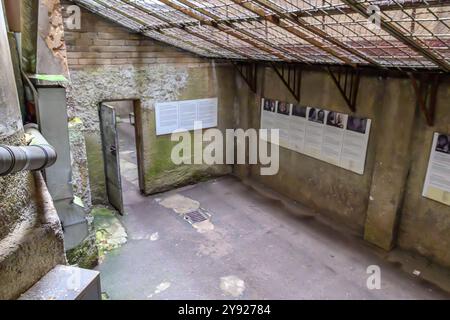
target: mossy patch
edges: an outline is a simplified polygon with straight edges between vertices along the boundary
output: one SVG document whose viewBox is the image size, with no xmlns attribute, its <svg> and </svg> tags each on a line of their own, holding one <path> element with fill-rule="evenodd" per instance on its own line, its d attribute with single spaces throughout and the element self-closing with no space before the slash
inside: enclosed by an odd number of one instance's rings
<svg viewBox="0 0 450 320">
<path fill-rule="evenodd" d="M 77 247 L 66 252 L 68 262 L 72 265 L 77 265 L 82 268 L 92 269 L 104 260 L 106 254 L 116 249 L 120 248 L 123 244 L 127 242 L 127 235 L 125 230 L 114 211 L 105 207 L 96 207 L 92 209 L 91 214 L 93 221 L 91 225 L 91 229 L 90 236 Z"/>
<path fill-rule="evenodd" d="M 92 269 L 98 265 L 99 256 L 97 247 L 96 242 L 95 235 L 91 234 L 88 238 L 83 241 L 80 245 L 66 252 L 67 261 L 71 265 L 76 265 L 81 268 L 88 269 Z"/>
<path fill-rule="evenodd" d="M 114 212 L 107 208 L 94 208 L 91 213 L 94 219 L 93 224 L 95 232 L 96 243 L 98 250 L 99 259 L 99 263 L 101 263 L 105 257 L 107 253 L 114 250 L 119 248 L 127 242 L 127 234 L 124 228 Z"/>
</svg>

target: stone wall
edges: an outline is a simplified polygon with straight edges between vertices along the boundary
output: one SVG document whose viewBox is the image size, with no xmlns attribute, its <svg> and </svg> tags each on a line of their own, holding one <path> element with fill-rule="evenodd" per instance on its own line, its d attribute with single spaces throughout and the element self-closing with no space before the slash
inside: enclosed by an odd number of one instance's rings
<svg viewBox="0 0 450 320">
<path fill-rule="evenodd" d="M 423 116 L 416 106 L 415 96 L 410 80 L 406 78 L 382 78 L 374 76 L 362 76 L 355 115 L 372 119 L 372 127 L 364 175 L 359 175 L 284 148 L 280 148 L 280 172 L 274 176 L 260 176 L 258 166 L 236 166 L 234 172 L 241 177 L 253 179 L 312 208 L 337 225 L 345 225 L 356 234 L 386 250 L 398 245 L 403 248 L 418 252 L 443 265 L 450 266 L 450 208 L 423 197 L 422 193 L 434 131 L 450 133 L 450 111 L 448 107 L 450 93 L 448 77 L 442 84 L 439 91 L 435 127 L 428 127 Z M 241 79 L 237 78 L 239 126 L 245 128 L 260 128 L 260 98 L 265 97 L 295 103 L 295 100 L 274 72 L 269 68 L 259 67 L 258 94 L 253 94 Z M 352 114 L 326 71 L 303 71 L 301 104 Z"/>
<path fill-rule="evenodd" d="M 65 264 L 62 229 L 51 199 L 40 175 L 26 172 L 0 177 L 0 300 L 16 298 L 29 288 L 57 264 Z M 0 5 L 0 144 L 20 146 L 25 144 L 25 139 L 10 51 L 8 43 L 2 8 Z"/>
<path fill-rule="evenodd" d="M 235 75 L 233 67 L 227 64 L 216 64 L 212 61 L 204 59 L 134 33 L 89 12 L 82 10 L 81 30 L 66 31 L 66 39 L 71 81 L 68 91 L 69 117 L 81 119 L 84 125 L 92 200 L 95 204 L 105 202 L 105 184 L 99 127 L 98 109 L 101 101 L 131 99 L 141 101 L 142 119 L 143 149 L 145 184 L 143 188 L 147 194 L 162 191 L 212 176 L 222 175 L 231 171 L 229 166 L 174 166 L 170 159 L 173 143 L 168 136 L 156 137 L 155 130 L 154 104 L 158 102 L 219 97 L 219 127 L 223 129 L 233 127 L 234 113 L 229 111 L 233 109 L 235 93 L 234 81 Z"/>
</svg>

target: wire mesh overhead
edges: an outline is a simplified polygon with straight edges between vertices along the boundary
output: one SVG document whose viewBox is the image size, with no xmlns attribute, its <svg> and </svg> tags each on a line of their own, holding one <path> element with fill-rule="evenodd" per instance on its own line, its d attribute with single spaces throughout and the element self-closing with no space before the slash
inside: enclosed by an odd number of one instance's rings
<svg viewBox="0 0 450 320">
<path fill-rule="evenodd" d="M 230 59 L 299 62 L 313 64 L 332 64 L 371 65 L 380 67 L 441 69 L 450 72 L 450 0 L 432 1 L 403 0 L 375 1 L 347 0 L 215 0 L 200 1 L 190 0 L 76 0 L 75 2 L 98 14 L 115 21 L 131 29 L 156 39 L 203 56 Z"/>
</svg>

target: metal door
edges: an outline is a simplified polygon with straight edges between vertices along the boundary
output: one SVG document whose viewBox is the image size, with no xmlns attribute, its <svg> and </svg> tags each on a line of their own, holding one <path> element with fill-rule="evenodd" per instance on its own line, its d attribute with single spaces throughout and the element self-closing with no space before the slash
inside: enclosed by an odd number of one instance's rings
<svg viewBox="0 0 450 320">
<path fill-rule="evenodd" d="M 105 174 L 107 194 L 110 204 L 122 214 L 123 212 L 123 201 L 121 180 L 120 169 L 119 148 L 118 138 L 116 124 L 116 114 L 114 108 L 103 103 L 100 105 L 100 123 L 102 138 L 102 143 L 104 158 Z"/>
</svg>

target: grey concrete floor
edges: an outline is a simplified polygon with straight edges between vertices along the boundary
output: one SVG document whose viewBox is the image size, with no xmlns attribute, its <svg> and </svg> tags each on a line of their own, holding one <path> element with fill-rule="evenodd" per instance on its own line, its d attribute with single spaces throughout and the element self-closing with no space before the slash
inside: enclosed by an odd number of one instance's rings
<svg viewBox="0 0 450 320">
<path fill-rule="evenodd" d="M 145 198 L 139 194 L 134 175 L 125 169 L 124 180 L 125 215 L 120 218 L 128 234 L 128 242 L 120 248 L 108 254 L 98 269 L 101 273 L 102 289 L 113 299 L 442 299 L 450 299 L 448 294 L 418 277 L 403 271 L 399 266 L 399 262 L 390 262 L 359 238 L 335 230 L 320 222 L 314 212 L 297 204 L 290 203 L 273 193 L 269 198 L 265 193 L 230 176 Z M 181 215 L 163 204 L 178 194 L 178 206 L 185 201 L 186 206 L 195 202 L 212 214 L 209 230 L 195 228 L 183 219 Z M 372 265 L 379 266 L 381 271 L 381 290 L 369 290 L 366 285 L 368 277 L 367 268 Z M 132 158 L 124 159 L 132 164 Z"/>
</svg>

